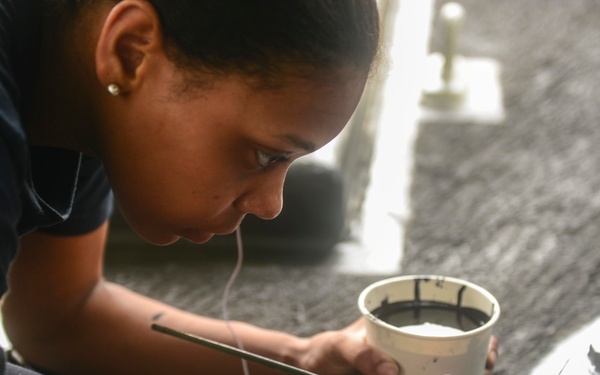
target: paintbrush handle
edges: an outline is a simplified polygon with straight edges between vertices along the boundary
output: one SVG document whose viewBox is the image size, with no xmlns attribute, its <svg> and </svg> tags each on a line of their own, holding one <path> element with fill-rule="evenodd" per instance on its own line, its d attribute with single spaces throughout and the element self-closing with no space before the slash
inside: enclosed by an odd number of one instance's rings
<svg viewBox="0 0 600 375">
<path fill-rule="evenodd" d="M 152 329 L 156 331 L 194 343 L 199 344 L 212 349 L 238 357 L 273 368 L 277 369 L 283 372 L 296 375 L 317 375 L 317 374 L 265 357 L 231 346 L 215 341 L 179 331 L 157 324 L 152 324 Z"/>
</svg>

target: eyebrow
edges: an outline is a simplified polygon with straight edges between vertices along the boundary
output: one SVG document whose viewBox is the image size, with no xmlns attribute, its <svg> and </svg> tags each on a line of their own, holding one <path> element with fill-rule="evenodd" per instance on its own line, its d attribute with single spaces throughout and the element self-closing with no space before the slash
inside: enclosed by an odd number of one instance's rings
<svg viewBox="0 0 600 375">
<path fill-rule="evenodd" d="M 300 148 L 309 153 L 313 152 L 316 150 L 316 146 L 311 142 L 305 140 L 295 135 L 291 134 L 286 134 L 281 137 L 293 144 L 295 147 Z"/>
</svg>

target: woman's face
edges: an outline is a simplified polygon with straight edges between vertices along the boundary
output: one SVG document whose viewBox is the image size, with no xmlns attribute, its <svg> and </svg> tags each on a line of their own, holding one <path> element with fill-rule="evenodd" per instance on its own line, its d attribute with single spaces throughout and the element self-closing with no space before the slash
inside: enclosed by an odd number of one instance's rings
<svg viewBox="0 0 600 375">
<path fill-rule="evenodd" d="M 323 146 L 339 133 L 351 116 L 363 91 L 365 80 L 351 75 L 337 83 L 322 84 L 317 80 L 290 78 L 279 88 L 254 89 L 238 76 L 231 76 L 216 80 L 209 88 L 181 92 L 182 73 L 167 65 L 157 77 L 147 79 L 135 91 L 112 98 L 99 153 L 103 160 L 121 210 L 133 229 L 150 242 L 161 244 L 171 243 L 182 237 L 198 243 L 207 242 L 213 235 L 230 233 L 237 228 L 247 213 L 266 219 L 276 218 L 282 207 L 282 189 L 287 169 L 292 161 Z"/>
</svg>

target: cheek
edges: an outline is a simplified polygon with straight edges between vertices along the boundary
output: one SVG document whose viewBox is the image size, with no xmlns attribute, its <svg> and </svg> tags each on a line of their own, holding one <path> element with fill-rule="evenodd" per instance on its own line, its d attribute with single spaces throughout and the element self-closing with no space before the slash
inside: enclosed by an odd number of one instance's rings
<svg viewBox="0 0 600 375">
<path fill-rule="evenodd" d="M 128 119 L 126 129 L 120 128 L 112 138 L 107 166 L 117 199 L 122 207 L 125 217 L 136 230 L 145 237 L 153 233 L 175 232 L 182 228 L 209 226 L 216 222 L 228 221 L 231 216 L 232 205 L 243 189 L 244 166 L 240 165 L 240 147 L 232 133 L 235 129 L 224 125 L 224 120 L 211 117 L 206 114 L 202 117 L 194 116 L 192 112 L 186 116 L 174 116 L 174 111 L 165 111 L 165 113 L 154 113 L 155 119 L 146 112 L 144 118 Z M 202 123 L 198 123 L 198 118 L 202 118 Z"/>
<path fill-rule="evenodd" d="M 222 172 L 228 169 L 208 166 L 203 163 L 180 163 L 152 167 L 138 166 L 131 174 L 124 176 L 115 191 L 116 196 L 125 211 L 124 215 L 132 225 L 156 231 L 167 230 L 175 231 L 181 228 L 208 226 L 223 220 L 222 216 L 227 215 L 238 195 L 238 189 L 240 185 L 230 174 Z"/>
</svg>

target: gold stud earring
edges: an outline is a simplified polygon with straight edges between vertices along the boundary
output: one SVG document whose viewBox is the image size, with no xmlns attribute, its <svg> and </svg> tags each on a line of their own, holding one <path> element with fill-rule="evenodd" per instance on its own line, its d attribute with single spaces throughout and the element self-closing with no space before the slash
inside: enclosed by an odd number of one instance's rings
<svg viewBox="0 0 600 375">
<path fill-rule="evenodd" d="M 107 89 L 108 93 L 112 96 L 118 96 L 120 93 L 120 88 L 117 84 L 113 83 L 112 83 L 108 85 Z"/>
</svg>

